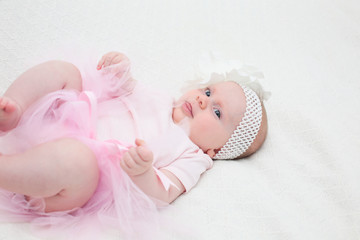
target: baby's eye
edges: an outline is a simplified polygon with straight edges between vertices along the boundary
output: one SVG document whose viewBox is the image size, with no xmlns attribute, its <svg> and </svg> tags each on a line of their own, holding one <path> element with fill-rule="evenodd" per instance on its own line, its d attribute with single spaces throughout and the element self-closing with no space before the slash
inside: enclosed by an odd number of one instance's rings
<svg viewBox="0 0 360 240">
<path fill-rule="evenodd" d="M 220 119 L 221 115 L 221 114 L 220 110 L 216 109 L 214 109 L 214 111 L 218 118 Z"/>
<path fill-rule="evenodd" d="M 210 97 L 211 93 L 210 89 L 206 89 L 205 91 L 205 95 L 209 97 Z"/>
</svg>

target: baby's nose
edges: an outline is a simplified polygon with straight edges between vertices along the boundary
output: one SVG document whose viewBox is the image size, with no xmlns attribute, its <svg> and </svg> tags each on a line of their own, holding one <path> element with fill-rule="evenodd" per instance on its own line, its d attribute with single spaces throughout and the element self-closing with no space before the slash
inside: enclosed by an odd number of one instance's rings
<svg viewBox="0 0 360 240">
<path fill-rule="evenodd" d="M 206 96 L 201 95 L 197 97 L 197 100 L 201 109 L 205 109 L 207 106 L 208 97 Z"/>
</svg>

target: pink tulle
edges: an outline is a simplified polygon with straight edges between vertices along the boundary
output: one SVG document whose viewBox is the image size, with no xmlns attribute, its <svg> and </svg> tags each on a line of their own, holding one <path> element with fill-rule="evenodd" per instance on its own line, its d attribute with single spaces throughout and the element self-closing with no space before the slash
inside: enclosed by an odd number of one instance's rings
<svg viewBox="0 0 360 240">
<path fill-rule="evenodd" d="M 92 198 L 82 207 L 67 211 L 48 213 L 44 213 L 44 203 L 42 199 L 34 199 L 27 201 L 23 195 L 0 190 L 0 220 L 7 222 L 31 222 L 31 226 L 35 229 L 36 234 L 51 237 L 55 235 L 67 239 L 75 238 L 79 239 L 97 239 L 109 226 L 119 230 L 121 236 L 131 239 L 146 238 L 158 228 L 158 204 L 142 192 L 121 169 L 119 161 L 123 153 L 130 146 L 114 140 L 102 141 L 97 140 L 95 136 L 96 113 L 97 103 L 117 96 L 124 97 L 131 92 L 132 88 L 135 84 L 130 75 L 128 62 L 124 62 L 101 71 L 95 71 L 95 65 L 91 65 L 91 70 L 81 70 L 84 83 L 84 92 L 62 90 L 48 94 L 31 106 L 23 115 L 17 127 L 0 137 L 0 153 L 5 154 L 12 154 L 22 152 L 36 145 L 59 138 L 66 137 L 76 138 L 86 144 L 96 155 L 100 172 L 100 179 L 98 187 Z M 98 99 L 94 103 L 93 99 Z"/>
</svg>

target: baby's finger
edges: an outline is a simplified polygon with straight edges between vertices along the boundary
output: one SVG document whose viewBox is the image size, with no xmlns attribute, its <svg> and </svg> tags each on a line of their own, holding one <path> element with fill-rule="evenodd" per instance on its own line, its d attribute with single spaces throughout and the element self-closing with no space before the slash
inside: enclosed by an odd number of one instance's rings
<svg viewBox="0 0 360 240">
<path fill-rule="evenodd" d="M 146 162 L 153 160 L 153 155 L 152 151 L 148 148 L 146 146 L 146 142 L 144 140 L 136 138 L 135 143 L 137 146 L 137 152 L 140 157 Z"/>
<path fill-rule="evenodd" d="M 125 152 L 122 160 L 121 163 L 125 169 L 131 170 L 134 166 L 135 164 L 133 160 L 128 152 L 126 152 L 126 154 Z"/>
<path fill-rule="evenodd" d="M 152 151 L 148 148 L 144 146 L 141 146 L 137 147 L 137 153 L 144 162 L 149 162 L 153 160 L 153 155 Z"/>
<path fill-rule="evenodd" d="M 130 168 L 127 163 L 129 157 L 130 156 L 125 154 L 127 153 L 125 153 L 122 158 L 120 162 L 120 165 L 123 170 L 127 172 L 129 172 Z"/>
<path fill-rule="evenodd" d="M 137 148 L 133 147 L 131 148 L 130 148 L 128 152 L 132 159 L 136 165 L 143 165 L 144 162 L 140 156 L 137 151 Z"/>
<path fill-rule="evenodd" d="M 114 59 L 117 55 L 116 52 L 111 52 L 109 53 L 108 53 L 105 59 L 104 66 L 105 67 L 107 67 L 113 64 L 114 64 Z"/>
<path fill-rule="evenodd" d="M 146 145 L 146 142 L 144 140 L 136 138 L 135 143 L 137 146 L 142 146 Z"/>
<path fill-rule="evenodd" d="M 103 67 L 107 67 L 111 65 L 112 59 L 112 57 L 110 56 L 106 56 L 104 60 L 104 62 Z"/>
<path fill-rule="evenodd" d="M 127 60 L 127 57 L 125 55 L 117 53 L 114 57 L 112 61 L 114 63 L 112 64 L 117 64 L 125 60 Z"/>
<path fill-rule="evenodd" d="M 105 61 L 105 60 L 104 56 L 103 56 L 98 63 L 97 68 L 97 70 L 100 70 L 102 67 Z"/>
<path fill-rule="evenodd" d="M 121 62 L 121 58 L 118 57 L 120 56 L 116 56 L 112 59 L 112 63 L 115 64 L 117 64 Z"/>
<path fill-rule="evenodd" d="M 97 69 L 99 70 L 103 67 L 105 67 L 112 63 L 111 62 L 112 58 L 114 58 L 115 54 L 113 52 L 109 52 L 102 56 L 102 57 L 98 64 Z"/>
</svg>

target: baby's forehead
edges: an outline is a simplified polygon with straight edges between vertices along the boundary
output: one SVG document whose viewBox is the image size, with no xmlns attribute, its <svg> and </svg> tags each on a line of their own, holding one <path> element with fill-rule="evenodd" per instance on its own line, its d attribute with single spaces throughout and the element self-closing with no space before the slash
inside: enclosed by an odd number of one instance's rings
<svg viewBox="0 0 360 240">
<path fill-rule="evenodd" d="M 243 89 L 242 88 L 238 83 L 231 81 L 222 81 L 224 82 L 219 82 L 210 84 L 207 86 L 212 87 L 213 87 L 222 91 L 229 92 L 231 92 L 231 90 L 238 91 L 240 95 L 244 95 Z"/>
<path fill-rule="evenodd" d="M 222 105 L 223 109 L 227 122 L 231 126 L 229 126 L 233 131 L 240 122 L 245 112 L 246 108 L 246 100 L 243 88 L 238 84 L 234 82 L 230 81 L 225 81 L 227 82 L 222 82 L 213 84 L 208 87 L 214 88 L 215 93 L 219 100 Z"/>
</svg>

